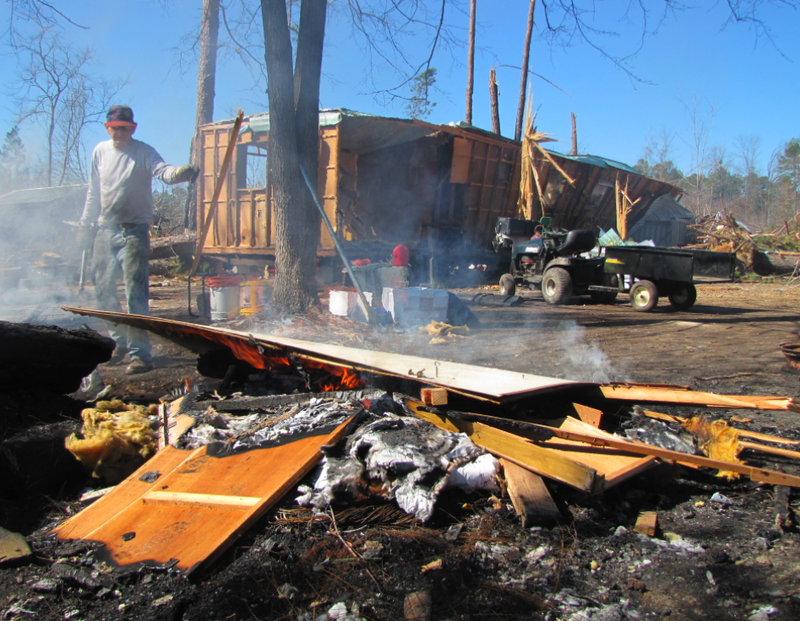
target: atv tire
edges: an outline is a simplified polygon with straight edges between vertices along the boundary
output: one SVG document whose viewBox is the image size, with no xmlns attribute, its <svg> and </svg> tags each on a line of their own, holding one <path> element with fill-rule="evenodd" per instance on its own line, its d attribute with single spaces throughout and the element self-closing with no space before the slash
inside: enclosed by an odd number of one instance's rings
<svg viewBox="0 0 800 621">
<path fill-rule="evenodd" d="M 502 275 L 499 282 L 499 286 L 500 294 L 504 296 L 511 296 L 515 295 L 516 291 L 516 284 L 514 278 L 511 274 L 507 273 Z"/>
<path fill-rule="evenodd" d="M 650 312 L 658 304 L 658 291 L 656 285 L 652 282 L 648 280 L 642 280 L 634 283 L 630 291 L 630 302 L 634 310 L 641 312 Z"/>
<path fill-rule="evenodd" d="M 568 271 L 563 268 L 558 267 L 554 267 L 547 270 L 543 276 L 541 285 L 542 295 L 547 303 L 553 305 L 559 305 L 567 303 L 572 295 L 573 285 L 571 277 Z"/>
</svg>

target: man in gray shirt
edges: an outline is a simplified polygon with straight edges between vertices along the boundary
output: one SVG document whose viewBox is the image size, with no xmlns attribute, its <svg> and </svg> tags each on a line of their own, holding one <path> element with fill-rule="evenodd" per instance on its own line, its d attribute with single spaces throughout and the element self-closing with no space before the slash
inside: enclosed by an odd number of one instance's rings
<svg viewBox="0 0 800 621">
<path fill-rule="evenodd" d="M 198 167 L 190 165 L 175 167 L 165 163 L 162 157 L 151 146 L 132 138 L 137 126 L 130 107 L 117 105 L 109 109 L 105 126 L 111 139 L 97 145 L 92 154 L 89 189 L 81 222 L 81 247 L 91 246 L 91 227 L 98 226 L 94 240 L 92 266 L 98 307 L 102 310 L 119 311 L 120 305 L 117 295 L 117 281 L 121 275 L 125 286 L 128 313 L 149 315 L 149 233 L 153 219 L 152 177 L 171 185 L 195 179 L 199 171 Z M 109 326 L 109 335 L 117 345 L 111 362 L 121 362 L 128 353 L 132 359 L 126 371 L 129 375 L 153 370 L 151 346 L 145 330 L 121 326 Z"/>
</svg>

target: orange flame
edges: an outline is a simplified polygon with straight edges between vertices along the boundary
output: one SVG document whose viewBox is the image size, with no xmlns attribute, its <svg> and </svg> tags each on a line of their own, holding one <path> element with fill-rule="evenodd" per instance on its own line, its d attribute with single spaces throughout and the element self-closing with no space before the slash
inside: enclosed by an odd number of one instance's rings
<svg viewBox="0 0 800 621">
<path fill-rule="evenodd" d="M 236 358 L 243 361 L 260 370 L 278 370 L 293 366 L 292 362 L 283 351 L 263 346 L 260 353 L 259 345 L 251 340 L 246 340 L 240 337 L 188 326 L 181 326 L 180 332 L 200 335 L 204 338 L 213 341 L 230 349 Z M 336 364 L 324 362 L 298 354 L 296 360 L 311 376 L 311 384 L 322 391 L 350 390 L 364 388 L 368 382 L 354 369 Z M 312 370 L 320 372 L 312 374 Z"/>
</svg>

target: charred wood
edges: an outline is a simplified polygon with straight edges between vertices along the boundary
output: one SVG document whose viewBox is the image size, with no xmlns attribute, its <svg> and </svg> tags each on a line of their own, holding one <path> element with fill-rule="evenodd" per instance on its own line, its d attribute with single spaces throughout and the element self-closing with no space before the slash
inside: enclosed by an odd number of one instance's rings
<svg viewBox="0 0 800 621">
<path fill-rule="evenodd" d="M 81 380 L 92 372 L 98 365 L 110 359 L 115 346 L 113 340 L 91 330 L 70 330 L 53 326 L 0 322 L 0 364 L 4 370 L 0 377 L 0 388 L 17 390 L 25 388 L 48 391 L 61 394 L 75 392 L 80 386 Z"/>
</svg>

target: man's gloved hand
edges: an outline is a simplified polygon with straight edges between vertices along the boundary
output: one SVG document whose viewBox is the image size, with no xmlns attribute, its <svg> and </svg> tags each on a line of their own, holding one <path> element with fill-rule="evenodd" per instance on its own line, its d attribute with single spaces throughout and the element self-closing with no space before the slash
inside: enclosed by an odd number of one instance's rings
<svg viewBox="0 0 800 621">
<path fill-rule="evenodd" d="M 181 166 L 176 169 L 175 178 L 176 183 L 183 182 L 193 182 L 197 177 L 200 171 L 199 167 L 195 165 L 190 164 L 188 165 Z"/>
<path fill-rule="evenodd" d="M 96 227 L 92 225 L 78 225 L 78 235 L 77 239 L 79 248 L 82 251 L 92 250 L 96 231 Z"/>
</svg>

